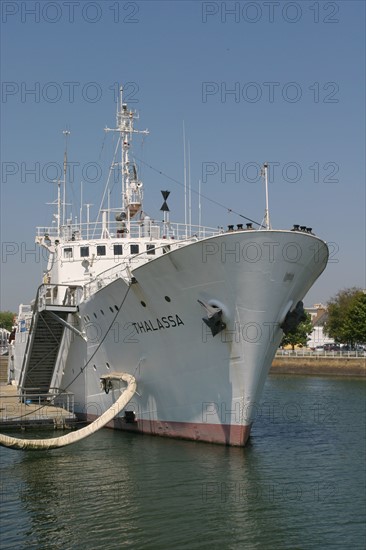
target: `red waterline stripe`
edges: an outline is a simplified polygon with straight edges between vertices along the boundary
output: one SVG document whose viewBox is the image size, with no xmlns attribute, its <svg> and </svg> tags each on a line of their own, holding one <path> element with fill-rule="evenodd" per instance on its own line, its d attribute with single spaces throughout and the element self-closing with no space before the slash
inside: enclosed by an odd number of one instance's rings
<svg viewBox="0 0 366 550">
<path fill-rule="evenodd" d="M 133 423 L 127 423 L 123 418 L 118 418 L 111 421 L 106 427 L 117 429 L 167 437 L 214 443 L 235 446 L 245 446 L 250 434 L 251 425 L 240 426 L 238 425 L 197 423 L 144 420 L 140 419 Z M 77 415 L 84 420 L 91 422 L 98 416 L 89 414 L 87 415 Z"/>
</svg>

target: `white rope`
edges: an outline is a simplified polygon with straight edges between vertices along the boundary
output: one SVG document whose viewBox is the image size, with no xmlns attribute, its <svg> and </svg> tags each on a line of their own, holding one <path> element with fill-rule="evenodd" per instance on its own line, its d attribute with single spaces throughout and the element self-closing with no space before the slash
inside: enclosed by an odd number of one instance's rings
<svg viewBox="0 0 366 550">
<path fill-rule="evenodd" d="M 113 405 L 92 423 L 81 429 L 56 438 L 40 439 L 20 439 L 0 434 L 0 445 L 20 450 L 45 450 L 63 447 L 81 440 L 91 435 L 102 428 L 116 416 L 128 403 L 136 392 L 137 386 L 135 378 L 131 375 L 126 373 L 122 373 L 117 377 L 128 384 L 126 388 L 121 395 Z"/>
</svg>

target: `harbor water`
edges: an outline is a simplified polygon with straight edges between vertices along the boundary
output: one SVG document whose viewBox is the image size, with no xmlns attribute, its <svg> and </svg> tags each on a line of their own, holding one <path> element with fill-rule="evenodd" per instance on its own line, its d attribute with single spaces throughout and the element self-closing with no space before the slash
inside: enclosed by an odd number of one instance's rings
<svg viewBox="0 0 366 550">
<path fill-rule="evenodd" d="M 18 451 L 0 448 L 0 549 L 77 550 L 87 548 L 92 550 L 149 549 L 203 549 L 208 548 L 237 549 L 362 549 L 366 548 L 365 439 L 365 378 L 270 375 L 267 381 L 262 401 L 258 407 L 249 445 L 244 449 L 126 433 L 105 429 L 91 437 L 72 446 L 52 451 Z M 46 436 L 43 430 L 22 433 L 24 437 Z"/>
</svg>

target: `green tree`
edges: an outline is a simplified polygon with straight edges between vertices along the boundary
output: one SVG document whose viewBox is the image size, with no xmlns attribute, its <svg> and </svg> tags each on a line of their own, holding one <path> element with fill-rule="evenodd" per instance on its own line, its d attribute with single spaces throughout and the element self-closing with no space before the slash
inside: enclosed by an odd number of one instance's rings
<svg viewBox="0 0 366 550">
<path fill-rule="evenodd" d="M 13 324 L 13 319 L 15 314 L 9 311 L 1 311 L 0 314 L 0 328 L 5 328 L 6 330 L 11 331 Z"/>
<path fill-rule="evenodd" d="M 355 299 L 352 304 L 344 321 L 343 331 L 347 342 L 353 345 L 356 344 L 366 344 L 366 294 L 363 293 Z"/>
<path fill-rule="evenodd" d="M 306 319 L 303 321 L 301 321 L 295 330 L 287 333 L 282 339 L 281 346 L 291 345 L 293 351 L 296 345 L 306 346 L 308 341 L 308 336 L 313 330 L 313 326 L 311 320 L 311 315 L 305 312 Z"/>
<path fill-rule="evenodd" d="M 363 342 L 359 339 L 366 326 L 362 323 L 362 316 L 364 300 L 365 295 L 361 289 L 354 287 L 348 289 L 344 289 L 338 292 L 327 304 L 328 318 L 324 330 L 327 335 L 338 342 L 352 345 L 357 342 Z"/>
</svg>

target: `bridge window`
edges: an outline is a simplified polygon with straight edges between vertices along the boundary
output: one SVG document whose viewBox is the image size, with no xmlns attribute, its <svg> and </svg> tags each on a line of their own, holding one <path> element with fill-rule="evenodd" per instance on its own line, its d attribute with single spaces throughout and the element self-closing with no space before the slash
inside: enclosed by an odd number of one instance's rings
<svg viewBox="0 0 366 550">
<path fill-rule="evenodd" d="M 139 245 L 135 244 L 131 244 L 133 245 L 130 245 L 130 250 L 131 254 L 138 254 L 139 252 Z"/>
<path fill-rule="evenodd" d="M 149 244 L 147 245 L 146 246 L 146 250 L 147 254 L 154 255 L 155 255 L 155 244 Z"/>
<path fill-rule="evenodd" d="M 114 255 L 120 256 L 123 255 L 123 245 L 119 244 L 114 244 L 114 248 L 113 246 L 114 251 Z"/>
<path fill-rule="evenodd" d="M 97 256 L 105 256 L 106 254 L 106 246 L 104 245 L 98 245 L 97 248 Z"/>
<path fill-rule="evenodd" d="M 64 258 L 69 259 L 73 258 L 73 251 L 72 247 L 68 248 L 64 248 Z"/>
<path fill-rule="evenodd" d="M 84 247 L 80 247 L 80 257 L 88 257 L 89 255 L 89 247 L 87 246 L 82 246 Z"/>
</svg>

